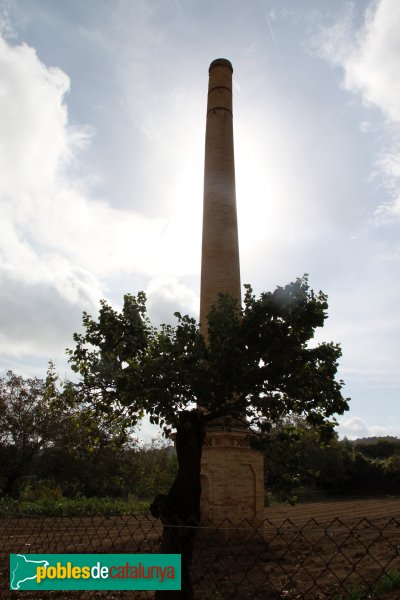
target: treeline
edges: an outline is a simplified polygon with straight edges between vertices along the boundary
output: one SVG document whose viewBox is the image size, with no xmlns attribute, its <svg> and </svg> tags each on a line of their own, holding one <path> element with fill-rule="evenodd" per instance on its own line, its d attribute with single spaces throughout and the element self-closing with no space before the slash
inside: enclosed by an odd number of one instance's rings
<svg viewBox="0 0 400 600">
<path fill-rule="evenodd" d="M 59 390 L 56 386 L 58 379 L 51 365 L 46 380 L 35 378 L 25 379 L 11 372 L 0 378 L 0 496 L 33 501 L 45 498 L 135 498 L 149 500 L 159 493 L 166 493 L 174 479 L 177 469 L 175 452 L 171 444 L 160 439 L 148 444 L 140 444 L 129 424 L 129 415 L 96 413 L 92 405 L 77 395 L 72 384 L 64 383 Z M 353 441 L 334 439 L 322 445 L 316 432 L 300 418 L 293 421 L 287 420 L 275 427 L 261 444 L 265 457 L 265 485 L 268 498 L 283 501 L 322 499 L 327 496 L 357 495 L 400 494 L 400 439 L 392 437 L 370 438 Z"/>
<path fill-rule="evenodd" d="M 174 449 L 161 440 L 156 440 L 149 444 L 140 444 L 135 437 L 126 416 L 111 414 L 107 417 L 96 413 L 91 406 L 74 395 L 73 387 L 64 386 L 61 393 L 55 387 L 56 377 L 51 368 L 46 381 L 36 378 L 25 379 L 9 371 L 6 376 L 0 378 L 0 495 L 23 500 L 64 497 L 68 498 L 95 497 L 127 498 L 131 496 L 148 499 L 160 492 L 166 492 L 174 478 L 177 468 Z"/>
<path fill-rule="evenodd" d="M 316 433 L 309 427 L 298 421 L 288 432 L 287 428 L 277 429 L 267 440 L 265 452 L 265 482 L 267 492 L 278 500 L 284 501 L 311 500 L 323 499 L 328 496 L 359 495 L 400 494 L 400 439 L 393 437 L 367 438 L 351 441 L 346 439 L 339 441 L 336 437 L 327 444 L 321 444 Z"/>
</svg>

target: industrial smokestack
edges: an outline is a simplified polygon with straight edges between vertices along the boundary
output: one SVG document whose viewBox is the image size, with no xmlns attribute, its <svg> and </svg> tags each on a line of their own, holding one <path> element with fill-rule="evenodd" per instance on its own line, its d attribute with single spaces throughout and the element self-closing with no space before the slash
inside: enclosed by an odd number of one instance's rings
<svg viewBox="0 0 400 600">
<path fill-rule="evenodd" d="M 232 92 L 232 65 L 228 60 L 220 58 L 213 61 L 209 68 L 209 80 L 206 127 L 204 187 L 201 277 L 200 322 L 202 334 L 207 338 L 207 318 L 210 308 L 217 301 L 219 293 L 226 293 L 241 301 L 240 269 L 236 202 L 233 133 Z"/>
<path fill-rule="evenodd" d="M 232 65 L 227 59 L 217 59 L 212 62 L 209 69 L 209 82 L 206 131 L 202 253 L 200 317 L 201 332 L 206 339 L 208 331 L 207 315 L 221 292 L 228 294 L 241 302 L 241 294 L 234 161 L 232 102 Z M 221 417 L 208 424 L 201 460 L 201 483 L 202 487 L 201 506 L 202 519 L 205 524 L 208 519 L 218 524 L 224 519 L 230 519 L 230 523 L 240 525 L 246 518 L 248 523 L 261 523 L 264 517 L 264 480 L 263 453 L 252 449 L 247 438 L 249 433 L 242 420 L 230 420 L 228 428 L 225 418 Z"/>
</svg>

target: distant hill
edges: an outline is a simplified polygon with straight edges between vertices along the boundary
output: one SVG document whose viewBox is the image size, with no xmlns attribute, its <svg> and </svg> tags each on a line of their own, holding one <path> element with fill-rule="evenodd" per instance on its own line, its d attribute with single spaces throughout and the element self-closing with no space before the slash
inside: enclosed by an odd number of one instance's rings
<svg viewBox="0 0 400 600">
<path fill-rule="evenodd" d="M 350 443 L 357 444 L 362 444 L 375 443 L 379 441 L 383 441 L 396 442 L 400 444 L 400 438 L 393 436 L 382 436 L 378 437 L 374 436 L 376 437 L 369 437 L 359 438 L 355 440 L 354 440 Z"/>
<path fill-rule="evenodd" d="M 400 453 L 400 439 L 393 436 L 386 436 L 382 437 L 374 437 L 362 438 L 352 441 L 351 445 L 367 457 L 375 459 L 386 459 L 396 454 Z"/>
</svg>

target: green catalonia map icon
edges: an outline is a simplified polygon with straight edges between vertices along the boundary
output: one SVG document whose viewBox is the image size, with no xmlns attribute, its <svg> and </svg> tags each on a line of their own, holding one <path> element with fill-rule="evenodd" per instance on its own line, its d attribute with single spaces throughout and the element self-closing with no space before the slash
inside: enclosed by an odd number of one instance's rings
<svg viewBox="0 0 400 600">
<path fill-rule="evenodd" d="M 46 560 L 34 560 L 28 559 L 22 554 L 10 555 L 10 589 L 13 590 L 26 589 L 23 584 L 30 580 L 36 580 L 37 576 L 36 571 L 39 566 L 45 567 L 49 566 L 49 562 Z"/>
</svg>

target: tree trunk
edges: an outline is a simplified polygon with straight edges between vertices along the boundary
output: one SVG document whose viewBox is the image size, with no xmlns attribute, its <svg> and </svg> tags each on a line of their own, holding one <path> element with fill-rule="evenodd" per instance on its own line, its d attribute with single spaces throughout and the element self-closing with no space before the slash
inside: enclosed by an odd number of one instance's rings
<svg viewBox="0 0 400 600">
<path fill-rule="evenodd" d="M 193 596 L 193 590 L 190 573 L 196 529 L 200 522 L 200 496 L 201 492 L 200 475 L 202 446 L 205 436 L 205 425 L 204 416 L 196 410 L 180 412 L 175 442 L 178 461 L 178 474 L 167 495 L 160 494 L 154 500 L 150 508 L 152 515 L 161 519 L 164 525 L 161 546 L 161 553 L 181 554 L 181 565 L 182 585 L 180 591 L 156 591 L 155 600 L 191 600 Z"/>
</svg>

